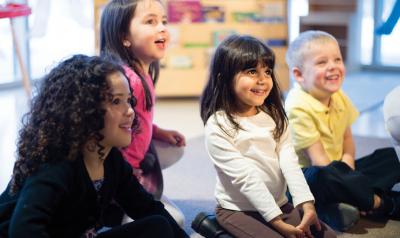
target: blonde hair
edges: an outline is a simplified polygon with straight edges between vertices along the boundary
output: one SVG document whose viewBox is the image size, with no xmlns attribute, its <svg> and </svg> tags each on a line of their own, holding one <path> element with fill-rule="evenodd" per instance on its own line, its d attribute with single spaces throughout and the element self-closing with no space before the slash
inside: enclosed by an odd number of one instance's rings
<svg viewBox="0 0 400 238">
<path fill-rule="evenodd" d="M 332 42 L 338 43 L 335 37 L 328 33 L 323 31 L 314 30 L 310 30 L 300 33 L 299 35 L 294 41 L 290 43 L 286 55 L 286 61 L 290 69 L 294 67 L 301 68 L 308 50 L 311 43 L 326 43 L 327 41 Z"/>
</svg>

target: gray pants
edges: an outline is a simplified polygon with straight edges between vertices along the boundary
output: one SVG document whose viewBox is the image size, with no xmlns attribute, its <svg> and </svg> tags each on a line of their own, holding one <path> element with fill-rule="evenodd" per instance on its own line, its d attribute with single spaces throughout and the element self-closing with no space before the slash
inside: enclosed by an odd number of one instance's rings
<svg viewBox="0 0 400 238">
<path fill-rule="evenodd" d="M 238 211 L 230 210 L 218 207 L 216 209 L 216 216 L 217 220 L 222 227 L 234 236 L 238 238 L 284 238 L 284 236 L 278 232 L 256 211 Z M 302 215 L 302 211 L 293 207 L 289 202 L 280 208 L 283 212 L 282 219 L 287 223 L 296 226 L 300 224 Z M 314 227 L 311 227 L 312 234 L 316 238 L 332 238 L 336 237 L 336 233 L 327 225 L 320 221 L 322 227 L 321 231 L 317 231 Z"/>
</svg>

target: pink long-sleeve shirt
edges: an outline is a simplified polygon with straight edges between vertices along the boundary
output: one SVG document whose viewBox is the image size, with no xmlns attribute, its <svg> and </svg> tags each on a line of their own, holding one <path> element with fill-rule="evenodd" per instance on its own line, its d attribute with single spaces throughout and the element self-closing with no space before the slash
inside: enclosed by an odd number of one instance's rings
<svg viewBox="0 0 400 238">
<path fill-rule="evenodd" d="M 139 165 L 148 149 L 152 138 L 153 130 L 157 130 L 157 126 L 153 122 L 154 107 L 152 107 L 150 111 L 146 111 L 145 94 L 144 88 L 140 79 L 138 75 L 128 66 L 124 66 L 125 71 L 127 76 L 129 80 L 133 95 L 137 98 L 137 103 L 135 109 L 135 113 L 139 120 L 139 134 L 132 134 L 132 141 L 130 145 L 122 151 L 125 159 L 130 163 L 133 168 L 139 168 Z M 145 79 L 149 87 L 149 88 L 154 106 L 155 98 L 155 91 L 153 82 L 150 76 L 146 74 Z"/>
</svg>

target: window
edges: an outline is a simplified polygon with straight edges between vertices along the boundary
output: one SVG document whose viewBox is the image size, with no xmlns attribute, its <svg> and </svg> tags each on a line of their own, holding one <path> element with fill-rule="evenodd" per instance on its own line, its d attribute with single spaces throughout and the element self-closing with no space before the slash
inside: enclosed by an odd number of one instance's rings
<svg viewBox="0 0 400 238">
<path fill-rule="evenodd" d="M 12 49 L 13 49 L 11 33 L 10 32 L 10 23 L 9 19 L 5 18 L 1 19 L 0 20 L 0 74 L 0 83 L 8 83 L 13 81 L 13 53 Z"/>
<path fill-rule="evenodd" d="M 31 79 L 37 79 L 41 77 L 60 61 L 74 54 L 84 54 L 91 55 L 95 54 L 94 40 L 93 13 L 93 0 L 59 0 L 55 1 L 47 0 L 30 0 L 28 3 L 32 10 L 32 14 L 28 18 L 29 24 L 20 24 L 16 25 L 15 29 L 19 34 L 19 40 L 27 40 L 29 46 L 25 57 L 29 57 Z M 9 19 L 0 19 L 0 84 L 21 81 L 18 71 L 17 62 L 13 54 L 13 47 Z M 7 0 L 0 0 L 0 4 L 6 4 Z M 24 18 L 13 18 L 19 21 Z M 18 2 L 27 2 L 22 0 Z"/>
<path fill-rule="evenodd" d="M 386 21 L 391 12 L 396 0 L 366 0 L 362 2 L 362 28 L 361 32 L 362 36 L 361 49 L 361 63 L 362 65 L 378 67 L 381 66 L 400 67 L 400 47 L 398 47 L 398 42 L 400 42 L 400 21 L 397 24 L 390 35 L 378 35 L 374 33 L 374 27 L 375 21 L 379 27 L 381 21 Z"/>
<path fill-rule="evenodd" d="M 11 32 L 10 18 L 1 18 L 0 21 L 0 83 L 10 83 L 14 82 L 16 72 L 18 72 L 15 63 L 13 47 L 12 30 Z M 23 44 L 23 35 L 24 31 L 21 30 L 26 23 L 27 22 L 26 18 L 17 17 L 19 18 L 11 18 L 14 31 L 18 37 L 19 48 L 23 56 L 26 51 L 27 53 L 27 44 Z M 7 1 L 3 0 L 0 0 L 0 5 L 5 5 Z"/>
<path fill-rule="evenodd" d="M 381 64 L 383 65 L 394 66 L 400 66 L 400 49 L 399 45 L 400 39 L 400 22 L 397 22 L 397 24 L 390 35 L 382 35 L 381 40 Z M 383 19 L 386 20 L 391 12 L 393 8 L 394 4 L 396 0 L 386 0 L 382 2 L 384 2 L 383 9 Z"/>
<path fill-rule="evenodd" d="M 29 19 L 30 27 L 30 50 L 31 74 L 32 78 L 39 78 L 49 71 L 53 66 L 63 59 L 67 58 L 77 53 L 91 55 L 95 54 L 94 45 L 93 8 L 93 0 L 59 0 L 55 1 L 47 0 L 32 0 L 28 2 L 32 8 L 32 14 Z"/>
</svg>

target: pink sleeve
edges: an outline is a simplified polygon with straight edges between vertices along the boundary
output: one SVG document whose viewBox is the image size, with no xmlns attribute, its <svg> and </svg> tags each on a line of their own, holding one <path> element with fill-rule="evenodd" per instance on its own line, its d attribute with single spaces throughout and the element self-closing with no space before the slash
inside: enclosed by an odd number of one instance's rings
<svg viewBox="0 0 400 238">
<path fill-rule="evenodd" d="M 124 148 L 122 152 L 127 162 L 130 163 L 133 168 L 139 168 L 140 163 L 143 159 L 149 147 L 151 141 L 153 129 L 153 110 L 147 111 L 145 107 L 145 96 L 143 86 L 140 78 L 134 71 L 127 67 L 124 67 L 129 80 L 133 95 L 137 98 L 137 103 L 134 109 L 139 122 L 139 133 L 132 133 L 132 142 L 128 147 Z"/>
</svg>

